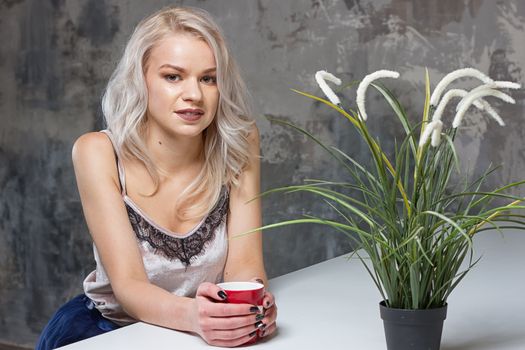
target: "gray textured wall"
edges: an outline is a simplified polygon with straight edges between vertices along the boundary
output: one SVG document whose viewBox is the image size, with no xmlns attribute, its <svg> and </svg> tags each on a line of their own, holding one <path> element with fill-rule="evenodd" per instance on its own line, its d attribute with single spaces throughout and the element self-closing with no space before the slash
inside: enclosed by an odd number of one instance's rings
<svg viewBox="0 0 525 350">
<path fill-rule="evenodd" d="M 453 0 L 282 0 L 125 1 L 121 0 L 0 0 L 0 341 L 31 346 L 47 320 L 59 305 L 80 291 L 82 278 L 94 267 L 90 239 L 82 215 L 70 159 L 72 142 L 83 133 L 102 128 L 100 97 L 106 82 L 132 29 L 141 18 L 164 5 L 171 3 L 201 7 L 210 11 L 223 27 L 253 95 L 257 115 L 267 114 L 291 120 L 364 161 L 368 158 L 365 149 L 345 122 L 323 107 L 291 92 L 291 87 L 320 94 L 312 78 L 314 71 L 326 69 L 349 81 L 381 68 L 397 69 L 402 75 L 400 80 L 386 82 L 401 98 L 415 119 L 421 112 L 424 68 L 428 66 L 433 84 L 447 72 L 460 67 L 473 66 L 491 74 L 491 78 L 512 80 L 524 83 L 522 69 L 525 65 L 525 1 Z M 525 169 L 525 147 L 523 143 L 524 89 L 513 93 L 518 102 L 515 106 L 497 106 L 508 124 L 504 129 L 477 114 L 465 124 L 457 143 L 466 167 L 478 172 L 492 163 L 505 165 L 492 184 L 521 179 Z M 298 182 L 306 178 L 339 178 L 340 173 L 321 151 L 292 131 L 273 125 L 261 117 L 258 121 L 262 136 L 262 169 L 263 189 Z M 269 276 L 276 276 L 351 250 L 349 242 L 318 227 L 298 227 L 265 232 L 265 254 Z M 319 202 L 307 197 L 268 197 L 264 202 L 265 222 L 270 223 L 297 213 L 326 211 Z M 369 126 L 387 147 L 399 133 L 399 126 L 381 99 L 371 93 L 368 99 Z M 346 95 L 353 105 L 353 90 Z"/>
</svg>

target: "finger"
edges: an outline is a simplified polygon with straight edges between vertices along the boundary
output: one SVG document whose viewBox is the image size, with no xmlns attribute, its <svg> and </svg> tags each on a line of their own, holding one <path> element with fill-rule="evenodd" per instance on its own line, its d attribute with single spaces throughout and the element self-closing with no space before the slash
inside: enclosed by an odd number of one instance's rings
<svg viewBox="0 0 525 350">
<path fill-rule="evenodd" d="M 212 317 L 208 319 L 206 324 L 206 328 L 212 330 L 229 330 L 236 329 L 244 327 L 251 327 L 256 325 L 262 321 L 265 316 L 262 314 L 253 314 L 251 315 L 235 317 Z"/>
<path fill-rule="evenodd" d="M 214 300 L 222 301 L 226 301 L 227 300 L 227 296 L 226 294 L 221 288 L 216 285 L 212 283 L 207 282 L 203 282 L 205 283 L 200 284 L 197 291 L 196 296 L 202 296 L 210 298 Z"/>
<path fill-rule="evenodd" d="M 275 305 L 270 308 L 271 309 L 267 309 L 264 315 L 264 318 L 261 320 L 264 325 L 264 327 L 268 327 L 275 323 L 276 322 L 277 314 L 277 308 Z"/>
<path fill-rule="evenodd" d="M 248 334 L 236 339 L 228 340 L 214 339 L 208 342 L 211 345 L 223 347 L 235 347 L 246 343 L 254 339 L 257 335 L 257 330 L 255 330 Z"/>
<path fill-rule="evenodd" d="M 263 300 L 263 305 L 266 310 L 275 304 L 275 299 L 272 293 L 266 291 Z"/>
<path fill-rule="evenodd" d="M 215 303 L 211 302 L 206 304 L 207 305 L 200 310 L 201 316 L 210 317 L 226 317 L 237 316 L 254 315 L 259 313 L 259 308 L 256 306 L 248 304 L 239 304 L 219 303 Z"/>
<path fill-rule="evenodd" d="M 273 325 L 268 326 L 263 330 L 259 331 L 258 335 L 260 338 L 264 338 L 269 336 L 275 332 L 277 328 L 277 324 L 275 323 L 271 324 Z"/>
<path fill-rule="evenodd" d="M 256 282 L 264 285 L 265 284 L 263 280 L 260 278 L 254 277 L 256 278 L 253 278 L 249 281 L 253 282 Z"/>
<path fill-rule="evenodd" d="M 216 330 L 209 333 L 212 338 L 218 340 L 228 340 L 237 339 L 250 334 L 258 330 L 264 329 L 263 324 L 260 320 L 259 322 L 235 329 L 220 330 Z"/>
</svg>

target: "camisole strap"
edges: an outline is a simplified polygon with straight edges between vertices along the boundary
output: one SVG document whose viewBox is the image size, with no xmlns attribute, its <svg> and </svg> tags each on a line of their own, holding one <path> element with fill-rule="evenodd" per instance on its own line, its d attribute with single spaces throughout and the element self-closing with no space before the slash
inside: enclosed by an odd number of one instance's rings
<svg viewBox="0 0 525 350">
<path fill-rule="evenodd" d="M 116 160 L 119 179 L 121 190 L 122 195 L 126 195 L 125 171 L 123 166 L 120 161 L 117 150 L 116 143 L 112 134 L 109 130 L 106 129 L 99 131 L 107 135 L 111 142 L 113 146 L 114 151 Z"/>
</svg>

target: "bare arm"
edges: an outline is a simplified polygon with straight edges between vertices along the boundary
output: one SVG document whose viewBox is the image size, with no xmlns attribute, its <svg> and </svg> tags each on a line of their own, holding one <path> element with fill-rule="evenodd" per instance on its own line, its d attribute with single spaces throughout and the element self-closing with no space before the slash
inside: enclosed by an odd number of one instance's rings
<svg viewBox="0 0 525 350">
<path fill-rule="evenodd" d="M 249 136 L 250 146 L 250 160 L 248 165 L 239 177 L 239 185 L 231 188 L 228 222 L 229 249 L 227 262 L 225 267 L 224 278 L 227 281 L 244 281 L 249 280 L 255 277 L 260 278 L 266 283 L 267 281 L 263 260 L 262 247 L 262 233 L 259 231 L 247 235 L 237 236 L 242 233 L 256 228 L 262 226 L 261 209 L 261 203 L 260 199 L 253 200 L 260 192 L 260 166 L 259 137 L 257 129 L 255 127 Z"/>
<path fill-rule="evenodd" d="M 261 199 L 252 200 L 260 193 L 260 164 L 259 135 L 256 127 L 249 136 L 250 144 L 250 162 L 239 178 L 239 185 L 231 189 L 230 196 L 230 210 L 228 221 L 229 250 L 224 275 L 225 281 L 245 281 L 259 279 L 267 286 L 267 280 L 263 258 L 262 235 L 260 231 L 245 235 L 238 235 L 262 226 Z M 266 310 L 265 317 L 262 321 L 267 328 L 264 334 L 268 335 L 275 330 L 275 322 L 277 315 L 277 309 L 275 305 L 273 295 L 267 291 L 263 303 Z"/>
</svg>

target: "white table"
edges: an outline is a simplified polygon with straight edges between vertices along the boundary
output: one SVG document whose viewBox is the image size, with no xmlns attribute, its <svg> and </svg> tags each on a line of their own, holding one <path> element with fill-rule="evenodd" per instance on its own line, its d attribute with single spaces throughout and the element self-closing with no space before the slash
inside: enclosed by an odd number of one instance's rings
<svg viewBox="0 0 525 350">
<path fill-rule="evenodd" d="M 270 280 L 270 285 L 279 306 L 278 333 L 271 338 L 251 346 L 255 349 L 287 350 L 292 349 L 327 349 L 386 350 L 382 321 L 379 316 L 380 295 L 359 260 L 348 260 L 343 256 Z M 478 255 L 484 255 L 481 260 L 459 285 L 449 298 L 448 314 L 444 326 L 441 350 L 525 350 L 525 299 L 523 295 L 525 288 L 525 232 L 506 231 L 504 237 L 494 231 L 485 231 L 476 236 L 474 245 Z M 197 336 L 142 323 L 136 324 L 62 348 L 70 350 L 95 349 L 183 349 L 187 350 L 211 348 Z"/>
</svg>

